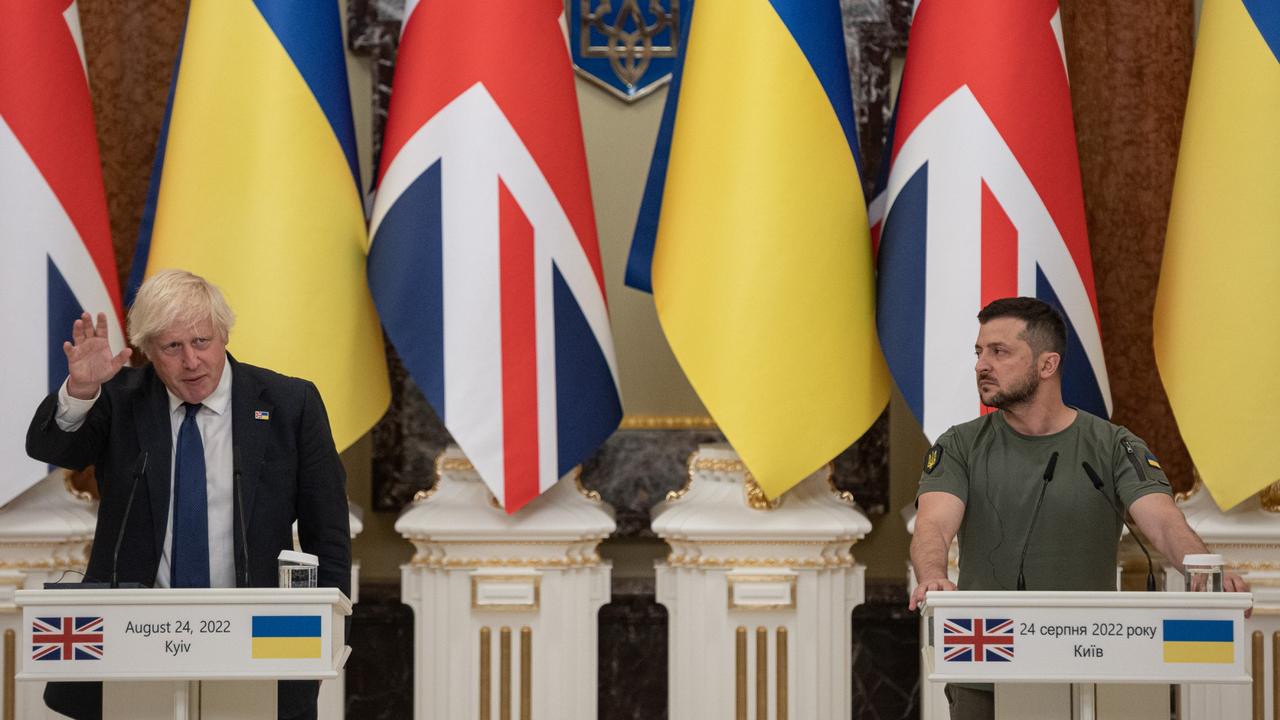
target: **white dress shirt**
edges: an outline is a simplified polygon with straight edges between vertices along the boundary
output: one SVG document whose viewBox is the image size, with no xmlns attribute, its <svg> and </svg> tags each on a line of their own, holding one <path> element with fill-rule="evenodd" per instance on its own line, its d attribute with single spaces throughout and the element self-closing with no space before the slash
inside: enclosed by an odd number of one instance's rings
<svg viewBox="0 0 1280 720">
<path fill-rule="evenodd" d="M 204 400 L 196 418 L 204 449 L 206 472 L 209 553 L 211 587 L 235 587 L 235 570 L 233 530 L 233 484 L 234 464 L 231 409 L 231 383 L 232 367 L 230 362 L 224 364 L 222 376 L 213 393 Z M 173 478 L 177 438 L 185 413 L 182 400 L 167 390 L 171 425 L 170 495 L 162 553 L 154 583 L 154 587 L 170 587 L 170 577 L 173 519 Z M 72 432 L 80 428 L 98 396 L 86 401 L 69 396 L 65 380 L 59 392 L 56 422 L 63 431 Z"/>
</svg>

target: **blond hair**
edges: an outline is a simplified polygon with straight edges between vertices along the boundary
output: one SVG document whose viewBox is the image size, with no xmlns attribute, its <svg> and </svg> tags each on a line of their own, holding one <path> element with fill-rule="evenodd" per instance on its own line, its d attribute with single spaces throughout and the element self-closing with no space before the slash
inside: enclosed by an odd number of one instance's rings
<svg viewBox="0 0 1280 720">
<path fill-rule="evenodd" d="M 132 343 L 146 353 L 154 337 L 176 325 L 190 327 L 208 319 L 225 343 L 229 338 L 229 333 L 235 321 L 235 316 L 220 290 L 200 276 L 183 270 L 167 269 L 155 273 L 141 285 L 127 316 L 127 328 Z"/>
</svg>

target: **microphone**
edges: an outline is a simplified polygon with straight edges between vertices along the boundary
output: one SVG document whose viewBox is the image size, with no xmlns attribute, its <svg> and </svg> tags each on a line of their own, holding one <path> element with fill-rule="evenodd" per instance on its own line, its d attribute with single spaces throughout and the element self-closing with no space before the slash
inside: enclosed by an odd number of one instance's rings
<svg viewBox="0 0 1280 720">
<path fill-rule="evenodd" d="M 121 523 L 113 550 L 110 589 L 119 589 L 118 574 L 118 558 L 139 480 L 145 475 L 149 458 L 149 451 L 144 450 L 135 463 L 135 470 L 132 476 L 131 488 L 126 503 Z"/>
<path fill-rule="evenodd" d="M 1148 571 L 1146 583 L 1146 591 L 1151 592 L 1156 591 L 1156 584 L 1153 572 L 1153 565 L 1151 556 L 1140 537 L 1127 522 L 1123 513 L 1103 487 L 1103 481 L 1086 460 L 1082 466 L 1092 485 L 1102 496 L 1134 538 L 1145 556 L 1148 564 Z"/>
<path fill-rule="evenodd" d="M 241 543 L 243 587 L 252 587 L 246 526 L 247 522 L 245 515 L 241 489 L 242 477 L 239 448 L 233 444 L 233 489 L 239 517 L 239 526 Z"/>
<path fill-rule="evenodd" d="M 1017 591 L 1026 590 L 1026 583 L 1024 575 L 1024 567 L 1031 537 L 1048 485 L 1052 481 L 1059 454 L 1056 450 L 1051 455 L 1044 472 L 1042 485 L 1028 529 L 1021 555 L 1017 579 Z"/>
</svg>

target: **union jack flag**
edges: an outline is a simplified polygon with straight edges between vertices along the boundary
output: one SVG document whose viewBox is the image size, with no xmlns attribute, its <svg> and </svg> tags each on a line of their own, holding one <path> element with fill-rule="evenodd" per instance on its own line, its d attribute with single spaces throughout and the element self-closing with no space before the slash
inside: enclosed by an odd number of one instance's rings
<svg viewBox="0 0 1280 720">
<path fill-rule="evenodd" d="M 10 347 L 25 348 L 0 375 L 0 468 L 0 507 L 48 475 L 48 466 L 27 456 L 24 445 L 25 429 L 33 410 L 45 394 L 56 391 L 67 376 L 67 361 L 61 345 L 70 338 L 72 324 L 85 310 L 107 314 L 108 336 L 113 352 L 124 348 L 121 303 L 76 3 L 69 0 L 34 1 L 0 0 L 0 123 L 0 293 L 0 335 Z"/>
<path fill-rule="evenodd" d="M 100 660 L 104 654 L 103 635 L 104 619 L 99 617 L 38 617 L 33 621 L 32 636 L 32 660 Z"/>
<path fill-rule="evenodd" d="M 1105 418 L 1112 406 L 1102 344 L 1057 0 L 972 0 L 968 2 L 921 0 L 913 19 L 883 188 L 868 208 L 873 236 L 879 238 L 877 324 L 882 348 L 898 387 L 932 443 L 947 428 L 983 413 L 975 383 L 972 344 L 978 332 L 977 312 L 992 300 L 1015 295 L 1036 297 L 1060 309 L 1069 327 L 1062 383 L 1065 402 Z"/>
<path fill-rule="evenodd" d="M 493 3 L 470 0 L 439 0 L 407 4 L 370 227 L 369 285 L 384 328 L 417 385 L 500 503 L 512 514 L 576 466 L 613 432 L 621 420 L 620 393 L 573 76 L 564 33 L 562 0 Z"/>
<path fill-rule="evenodd" d="M 1009 619 L 995 619 L 974 618 L 970 619 L 943 619 L 943 660 L 950 662 L 1008 662 L 1014 658 L 1014 642 L 1013 621 Z"/>
</svg>

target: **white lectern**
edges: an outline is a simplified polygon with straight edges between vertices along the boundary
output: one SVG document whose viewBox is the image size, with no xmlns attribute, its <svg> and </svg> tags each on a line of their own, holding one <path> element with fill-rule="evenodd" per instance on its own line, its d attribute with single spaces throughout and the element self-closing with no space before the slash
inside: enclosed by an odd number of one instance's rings
<svg viewBox="0 0 1280 720">
<path fill-rule="evenodd" d="M 1249 593 L 1031 592 L 930 592 L 924 610 L 929 636 L 922 657 L 930 682 L 995 683 L 996 718 L 1106 720 L 1107 718 L 1169 718 L 1169 683 L 1249 683 L 1251 678 L 1245 670 L 1244 612 L 1253 604 Z"/>
<path fill-rule="evenodd" d="M 298 589 L 247 588 L 243 589 L 207 589 L 25 590 L 14 593 L 23 614 L 17 681 L 103 681 L 103 717 L 145 720 L 164 718 L 239 719 L 276 717 L 276 680 L 322 680 L 337 677 L 347 658 L 344 617 L 351 614 L 351 602 L 334 588 Z"/>
</svg>

